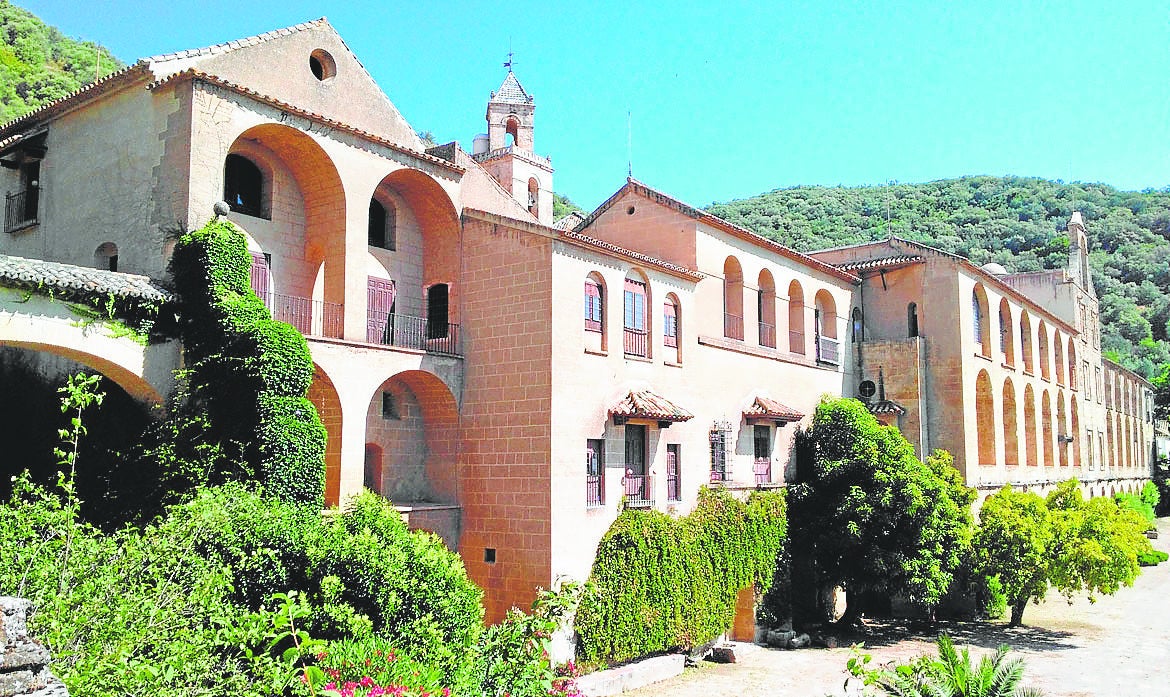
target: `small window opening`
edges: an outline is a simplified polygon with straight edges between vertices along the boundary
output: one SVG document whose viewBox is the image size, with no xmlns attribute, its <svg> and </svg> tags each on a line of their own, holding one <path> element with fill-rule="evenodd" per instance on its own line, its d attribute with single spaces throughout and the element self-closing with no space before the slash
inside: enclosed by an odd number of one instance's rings
<svg viewBox="0 0 1170 697">
<path fill-rule="evenodd" d="M 909 303 L 907 311 L 908 337 L 919 337 L 918 312 L 917 303 Z"/>
<path fill-rule="evenodd" d="M 539 182 L 534 178 L 530 178 L 528 182 L 528 210 L 534 216 L 539 217 Z"/>
<path fill-rule="evenodd" d="M 332 56 L 326 51 L 322 49 L 317 49 L 310 54 L 309 61 L 309 66 L 312 73 L 317 80 L 324 81 L 331 79 L 336 75 L 336 64 Z"/>
<path fill-rule="evenodd" d="M 388 391 L 382 391 L 381 408 L 382 418 L 386 420 L 400 420 L 401 418 L 397 402 L 393 394 Z"/>
<path fill-rule="evenodd" d="M 496 561 L 496 548 L 484 548 L 484 563 L 494 564 Z"/>
<path fill-rule="evenodd" d="M 393 251 L 396 250 L 396 210 L 392 204 L 385 204 L 375 199 L 371 199 L 369 208 L 368 229 L 368 245 Z"/>
<path fill-rule="evenodd" d="M 629 206 L 626 211 L 628 215 L 632 215 L 635 213 L 636 209 L 634 206 Z"/>
<path fill-rule="evenodd" d="M 236 154 L 229 154 L 225 160 L 224 193 L 225 200 L 233 211 L 255 217 L 268 218 L 267 213 L 264 208 L 264 177 L 259 167 L 246 157 Z"/>
<path fill-rule="evenodd" d="M 427 292 L 427 339 L 447 338 L 449 334 L 449 289 L 447 284 L 437 284 L 430 287 Z"/>
<path fill-rule="evenodd" d="M 118 249 L 115 243 L 107 242 L 99 246 L 95 252 L 95 267 L 99 269 L 114 271 L 118 271 Z"/>
</svg>

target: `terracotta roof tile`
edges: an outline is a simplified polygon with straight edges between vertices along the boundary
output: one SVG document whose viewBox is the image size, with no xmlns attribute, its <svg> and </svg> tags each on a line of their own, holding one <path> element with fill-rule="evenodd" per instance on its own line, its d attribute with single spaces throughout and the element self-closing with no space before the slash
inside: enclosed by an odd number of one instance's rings
<svg viewBox="0 0 1170 697">
<path fill-rule="evenodd" d="M 572 230 L 559 231 L 561 236 L 567 239 L 577 241 L 642 262 L 663 268 L 696 280 L 701 280 L 705 276 L 694 270 L 669 262 L 657 259 L 645 254 L 627 249 L 611 243 L 594 238 Z"/>
<path fill-rule="evenodd" d="M 146 276 L 83 267 L 67 264 L 4 255 L 0 255 L 0 285 L 31 290 L 49 290 L 73 298 L 87 298 L 110 295 L 149 301 L 166 302 L 173 300 L 173 294 Z"/>
<path fill-rule="evenodd" d="M 500 103 L 526 105 L 533 104 L 534 99 L 522 86 L 511 70 L 509 71 L 500 87 L 497 91 L 492 93 L 491 101 Z"/>
<path fill-rule="evenodd" d="M 316 20 L 274 30 L 253 36 L 233 40 L 200 48 L 183 50 L 149 57 L 143 60 L 156 63 L 221 53 L 247 46 L 259 44 L 282 36 L 286 36 L 300 31 L 329 24 L 327 19 L 323 17 Z"/>
<path fill-rule="evenodd" d="M 609 412 L 612 416 L 674 422 L 684 422 L 694 418 L 692 413 L 674 404 L 665 398 L 648 390 L 641 391 L 631 391 L 626 397 L 610 408 Z"/>
<path fill-rule="evenodd" d="M 579 211 L 571 211 L 571 212 L 554 222 L 552 227 L 557 230 L 568 231 L 572 230 L 585 218 Z"/>
<path fill-rule="evenodd" d="M 874 414 L 896 414 L 900 415 L 906 413 L 906 409 L 897 403 L 889 400 L 878 400 L 880 401 L 866 403 L 866 405 L 870 412 Z"/>
<path fill-rule="evenodd" d="M 900 266 L 923 261 L 923 257 L 916 255 L 898 255 L 894 256 L 834 264 L 837 268 L 850 271 L 857 270 L 863 270 L 881 268 L 888 268 L 894 266 Z"/>
<path fill-rule="evenodd" d="M 764 419 L 776 421 L 793 422 L 801 420 L 805 415 L 775 400 L 763 397 L 757 397 L 752 406 L 743 412 L 745 417 L 753 419 Z"/>
</svg>

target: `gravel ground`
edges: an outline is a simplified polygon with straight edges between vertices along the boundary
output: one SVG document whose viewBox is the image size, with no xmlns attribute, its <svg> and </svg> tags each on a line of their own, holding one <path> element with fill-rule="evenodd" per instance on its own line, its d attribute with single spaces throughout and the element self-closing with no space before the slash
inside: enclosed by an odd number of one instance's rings
<svg viewBox="0 0 1170 697">
<path fill-rule="evenodd" d="M 1054 593 L 1042 605 L 1030 605 L 1024 615 L 1024 627 L 1009 629 L 1005 623 L 943 622 L 935 631 L 947 631 L 959 646 L 969 646 L 976 656 L 1005 643 L 1028 662 L 1023 684 L 1041 689 L 1049 697 L 1170 697 L 1170 561 L 1144 570 L 1133 586 L 1092 604 L 1080 597 L 1070 604 Z M 785 651 L 744 644 L 738 665 L 701 664 L 676 678 L 627 693 L 631 697 L 818 697 L 845 694 L 845 665 L 851 653 L 849 648 Z M 935 633 L 923 633 L 902 625 L 871 625 L 864 641 L 875 663 L 904 660 L 932 650 Z M 1156 548 L 1170 552 L 1170 517 L 1158 520 L 1160 539 L 1153 541 Z"/>
</svg>

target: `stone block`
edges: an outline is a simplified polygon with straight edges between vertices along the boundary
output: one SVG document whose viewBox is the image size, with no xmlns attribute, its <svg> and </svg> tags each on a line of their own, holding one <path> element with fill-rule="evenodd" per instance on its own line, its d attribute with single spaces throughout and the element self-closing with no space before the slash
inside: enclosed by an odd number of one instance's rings
<svg viewBox="0 0 1170 697">
<path fill-rule="evenodd" d="M 797 636 L 795 631 L 789 630 L 774 630 L 767 633 L 766 642 L 769 646 L 780 648 L 788 648 L 792 640 Z"/>
<path fill-rule="evenodd" d="M 674 677 L 682 673 L 684 666 L 684 654 L 672 654 L 664 656 L 657 656 L 614 668 L 585 675 L 577 679 L 578 688 L 584 697 L 607 697 Z"/>
<path fill-rule="evenodd" d="M 710 654 L 706 659 L 715 663 L 732 664 L 737 663 L 737 649 L 733 646 L 717 646 L 712 649 Z"/>
</svg>

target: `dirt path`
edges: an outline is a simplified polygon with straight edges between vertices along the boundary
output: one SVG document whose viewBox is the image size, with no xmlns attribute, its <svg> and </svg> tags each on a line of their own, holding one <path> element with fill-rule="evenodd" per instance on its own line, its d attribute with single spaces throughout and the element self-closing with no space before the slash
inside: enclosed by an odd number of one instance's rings
<svg viewBox="0 0 1170 697">
<path fill-rule="evenodd" d="M 940 629 L 951 634 L 957 645 L 968 645 L 976 655 L 1006 642 L 1027 661 L 1025 684 L 1043 690 L 1048 697 L 1170 697 L 1170 561 L 1144 570 L 1133 586 L 1092 604 L 1080 597 L 1070 605 L 1060 595 L 1051 595 L 1043 605 L 1030 605 L 1024 614 L 1025 627 L 1009 630 L 1004 623 L 942 623 Z M 631 697 L 818 697 L 842 694 L 850 648 L 785 651 L 747 645 L 738 665 L 701 665 L 672 680 L 628 693 Z M 934 636 L 895 626 L 875 634 L 865 641 L 875 663 L 907 659 L 933 649 Z M 1170 552 L 1170 518 L 1159 520 L 1160 539 L 1153 542 L 1157 548 Z"/>
</svg>

